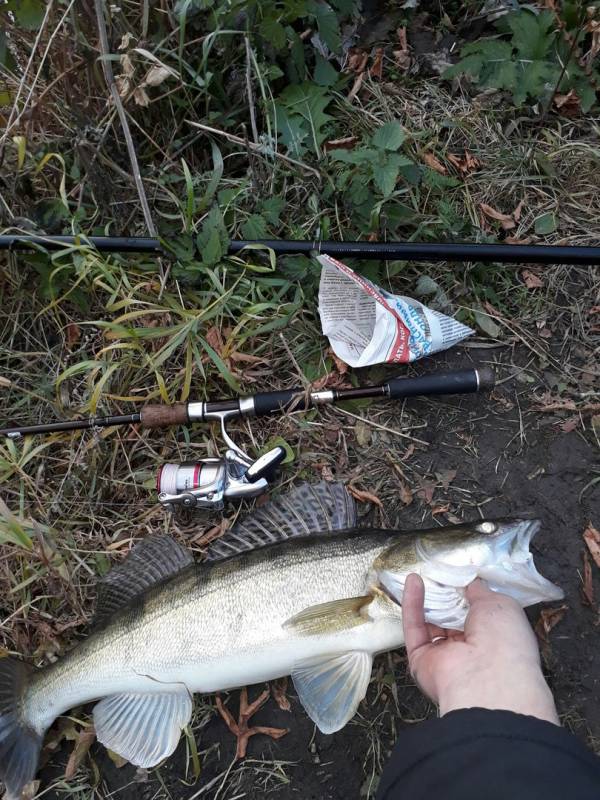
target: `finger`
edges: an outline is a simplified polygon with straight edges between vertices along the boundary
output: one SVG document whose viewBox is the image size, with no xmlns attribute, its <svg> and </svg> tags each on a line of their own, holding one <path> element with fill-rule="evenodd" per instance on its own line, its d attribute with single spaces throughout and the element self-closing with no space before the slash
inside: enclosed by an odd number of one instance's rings
<svg viewBox="0 0 600 800">
<path fill-rule="evenodd" d="M 465 592 L 466 598 L 471 605 L 478 600 L 487 598 L 494 595 L 494 592 L 488 588 L 487 584 L 480 578 L 476 578 L 466 587 Z"/>
<path fill-rule="evenodd" d="M 402 614 L 405 643 L 410 664 L 412 654 L 419 648 L 431 642 L 425 621 L 424 610 L 424 602 L 425 590 L 423 582 L 419 575 L 412 573 L 406 579 L 402 603 Z"/>
</svg>

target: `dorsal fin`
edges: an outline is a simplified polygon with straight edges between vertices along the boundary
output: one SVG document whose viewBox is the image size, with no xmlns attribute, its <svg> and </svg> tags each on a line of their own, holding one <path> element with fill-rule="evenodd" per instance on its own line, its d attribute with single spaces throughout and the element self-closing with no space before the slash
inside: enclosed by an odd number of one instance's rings
<svg viewBox="0 0 600 800">
<path fill-rule="evenodd" d="M 148 537 L 136 544 L 122 563 L 114 567 L 98 584 L 97 606 L 94 624 L 102 626 L 119 610 L 153 586 L 173 576 L 194 562 L 191 553 L 181 546 L 170 536 L 157 534 Z"/>
<path fill-rule="evenodd" d="M 271 544 L 294 538 L 322 533 L 329 533 L 351 528 L 356 525 L 356 503 L 341 483 L 331 483 L 323 481 L 316 484 L 303 483 L 291 491 L 271 501 L 237 523 L 220 538 L 211 543 L 206 555 L 207 560 L 220 560 L 239 553 L 256 549 Z"/>
</svg>

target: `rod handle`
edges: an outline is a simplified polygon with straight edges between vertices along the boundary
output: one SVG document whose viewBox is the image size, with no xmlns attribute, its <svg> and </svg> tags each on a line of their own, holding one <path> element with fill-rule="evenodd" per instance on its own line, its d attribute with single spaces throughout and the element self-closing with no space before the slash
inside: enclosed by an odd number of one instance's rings
<svg viewBox="0 0 600 800">
<path fill-rule="evenodd" d="M 185 424 L 189 422 L 188 412 L 186 403 L 181 403 L 170 405 L 147 405 L 143 407 L 140 413 L 140 421 L 142 425 L 147 428 L 159 428 Z"/>
<path fill-rule="evenodd" d="M 300 388 L 297 387 L 292 389 L 258 393 L 252 396 L 254 409 L 254 414 L 257 416 L 269 414 L 275 412 L 282 412 L 288 410 L 304 410 L 310 406 L 310 401 L 306 403 L 306 393 Z"/>
<path fill-rule="evenodd" d="M 473 369 L 474 368 L 435 373 L 418 377 L 400 378 L 391 379 L 387 384 L 390 398 L 395 399 L 406 397 L 425 395 L 440 395 L 470 393 L 491 389 L 495 383 L 495 375 L 492 369 L 487 368 Z"/>
</svg>

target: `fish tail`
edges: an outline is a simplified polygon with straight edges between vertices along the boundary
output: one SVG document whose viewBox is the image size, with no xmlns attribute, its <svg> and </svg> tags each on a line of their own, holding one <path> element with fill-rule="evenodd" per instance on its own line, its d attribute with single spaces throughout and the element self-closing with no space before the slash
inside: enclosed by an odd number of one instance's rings
<svg viewBox="0 0 600 800">
<path fill-rule="evenodd" d="M 35 730 L 31 721 L 26 718 L 25 699 L 33 668 L 22 662 L 10 657 L 0 658 L 0 779 L 5 785 L 8 800 L 21 797 L 22 788 L 35 777 L 43 736 Z"/>
</svg>

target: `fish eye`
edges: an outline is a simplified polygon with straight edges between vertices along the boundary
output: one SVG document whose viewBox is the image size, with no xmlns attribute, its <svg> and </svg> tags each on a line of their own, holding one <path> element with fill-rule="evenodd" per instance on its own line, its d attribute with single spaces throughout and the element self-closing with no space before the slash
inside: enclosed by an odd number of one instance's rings
<svg viewBox="0 0 600 800">
<path fill-rule="evenodd" d="M 477 531 L 484 534 L 493 534 L 497 529 L 497 525 L 493 522 L 486 521 L 479 524 L 476 528 Z"/>
</svg>

